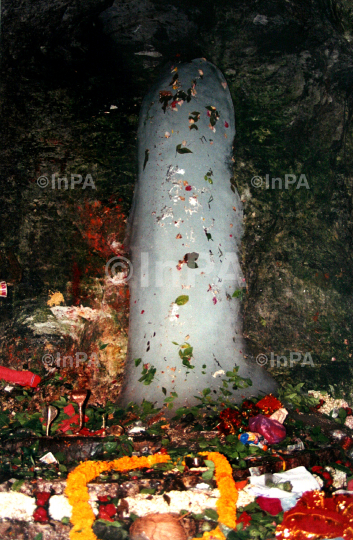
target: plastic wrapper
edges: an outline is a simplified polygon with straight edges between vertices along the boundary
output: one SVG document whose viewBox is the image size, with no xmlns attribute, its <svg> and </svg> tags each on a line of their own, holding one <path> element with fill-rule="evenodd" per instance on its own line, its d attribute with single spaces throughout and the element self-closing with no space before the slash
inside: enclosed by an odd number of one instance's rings
<svg viewBox="0 0 353 540">
<path fill-rule="evenodd" d="M 249 426 L 251 431 L 259 433 L 267 440 L 269 444 L 275 444 L 280 442 L 285 439 L 286 435 L 286 430 L 284 426 L 277 421 L 260 414 L 254 417 L 249 419 Z"/>
</svg>

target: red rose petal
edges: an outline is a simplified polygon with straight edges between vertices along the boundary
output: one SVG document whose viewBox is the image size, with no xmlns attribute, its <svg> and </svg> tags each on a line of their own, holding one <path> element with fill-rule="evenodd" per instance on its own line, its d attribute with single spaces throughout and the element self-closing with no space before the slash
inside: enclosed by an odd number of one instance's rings
<svg viewBox="0 0 353 540">
<path fill-rule="evenodd" d="M 42 506 L 46 505 L 51 495 L 50 493 L 46 492 L 37 492 L 36 494 L 35 492 L 36 502 L 37 506 Z"/>
<path fill-rule="evenodd" d="M 42 507 L 38 507 L 34 512 L 33 515 L 34 521 L 45 523 L 49 521 L 49 518 L 46 509 Z"/>
<path fill-rule="evenodd" d="M 262 496 L 260 496 L 256 498 L 256 502 L 260 507 L 263 510 L 271 514 L 272 515 L 276 515 L 283 511 L 280 499 L 276 498 L 270 498 Z"/>
<path fill-rule="evenodd" d="M 116 508 L 114 504 L 110 503 L 111 504 L 107 504 L 104 508 L 104 511 L 111 517 L 113 517 L 116 513 L 117 512 Z"/>
<path fill-rule="evenodd" d="M 246 511 L 243 511 L 241 515 L 237 519 L 237 523 L 243 523 L 244 529 L 248 526 L 252 518 L 251 517 Z"/>
<path fill-rule="evenodd" d="M 99 511 L 98 518 L 108 521 L 112 522 L 114 521 L 106 511 L 102 508 L 100 508 Z"/>
</svg>

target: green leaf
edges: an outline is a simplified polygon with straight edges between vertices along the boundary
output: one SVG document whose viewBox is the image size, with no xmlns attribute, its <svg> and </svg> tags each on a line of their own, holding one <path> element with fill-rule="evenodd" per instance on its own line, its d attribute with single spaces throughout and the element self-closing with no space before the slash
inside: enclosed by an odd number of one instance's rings
<svg viewBox="0 0 353 540">
<path fill-rule="evenodd" d="M 70 518 L 68 517 L 63 517 L 61 521 L 61 523 L 63 523 L 65 525 L 69 525 L 70 523 Z"/>
<path fill-rule="evenodd" d="M 134 362 L 136 367 L 138 367 L 140 364 L 142 360 L 141 358 L 137 358 L 139 359 L 135 359 Z"/>
<path fill-rule="evenodd" d="M 113 452 L 117 448 L 118 444 L 116 441 L 110 441 L 104 444 L 104 450 L 105 450 L 109 453 Z"/>
<path fill-rule="evenodd" d="M 215 465 L 213 461 L 211 460 L 204 460 L 205 466 L 206 466 L 211 469 L 215 469 Z"/>
<path fill-rule="evenodd" d="M 194 369 L 195 366 L 194 366 L 190 364 L 190 360 L 186 357 L 184 358 L 183 359 L 182 364 L 189 368 L 190 369 Z"/>
<path fill-rule="evenodd" d="M 58 462 L 66 460 L 65 459 L 65 454 L 59 451 L 60 452 L 55 453 L 54 456 Z"/>
<path fill-rule="evenodd" d="M 189 296 L 187 295 L 181 295 L 176 298 L 175 303 L 179 306 L 185 305 L 189 300 Z"/>
<path fill-rule="evenodd" d="M 203 520 L 204 518 L 204 514 L 202 513 L 200 514 L 192 514 L 192 517 L 196 520 Z"/>
<path fill-rule="evenodd" d="M 206 448 L 210 445 L 209 444 L 207 441 L 203 440 L 199 442 L 199 447 L 202 449 Z"/>
<path fill-rule="evenodd" d="M 218 521 L 218 513 L 213 509 L 209 508 L 205 510 L 204 515 L 210 519 L 214 521 Z"/>
<path fill-rule="evenodd" d="M 212 480 L 214 472 L 214 470 L 209 470 L 204 472 L 203 471 L 202 478 L 205 480 Z"/>
<path fill-rule="evenodd" d="M 12 485 L 11 490 L 14 491 L 19 491 L 21 487 L 25 481 L 25 479 L 20 479 L 22 480 L 16 480 Z"/>
<path fill-rule="evenodd" d="M 156 488 L 144 488 L 142 489 L 141 489 L 140 493 L 143 494 L 154 494 L 156 492 Z"/>
<path fill-rule="evenodd" d="M 202 391 L 202 392 L 204 396 L 206 396 L 210 394 L 211 392 L 210 388 L 207 388 Z"/>
<path fill-rule="evenodd" d="M 343 472 L 347 473 L 348 476 L 349 474 L 350 476 L 351 472 L 349 468 L 344 466 L 340 464 L 335 463 L 333 462 L 334 463 L 329 463 L 329 467 L 330 466 L 334 468 Z M 347 481 L 351 479 L 347 477 Z"/>
<path fill-rule="evenodd" d="M 34 540 L 43 540 L 43 536 L 42 533 L 38 533 L 34 538 Z"/>
<path fill-rule="evenodd" d="M 242 299 L 244 295 L 244 291 L 240 289 L 237 289 L 232 295 L 232 297 L 236 298 L 240 298 Z"/>
<path fill-rule="evenodd" d="M 342 408 L 340 408 L 338 412 L 338 417 L 342 419 L 345 419 L 347 415 L 346 411 Z"/>
<path fill-rule="evenodd" d="M 150 385 L 152 382 L 156 372 L 157 371 L 155 367 L 153 366 L 151 366 L 148 370 L 145 368 L 143 368 L 142 375 L 142 377 L 140 377 L 139 382 L 143 382 L 144 385 Z"/>
<path fill-rule="evenodd" d="M 180 144 L 176 146 L 176 150 L 179 154 L 194 153 L 191 150 L 185 147 L 181 147 L 183 146 Z"/>
<path fill-rule="evenodd" d="M 108 342 L 107 344 L 103 344 L 99 346 L 100 351 L 101 350 L 104 350 L 109 344 Z"/>
<path fill-rule="evenodd" d="M 162 391 L 164 395 L 166 395 L 167 391 L 165 387 L 162 387 Z"/>
<path fill-rule="evenodd" d="M 179 346 L 180 345 L 176 342 L 172 341 L 172 344 Z"/>
</svg>

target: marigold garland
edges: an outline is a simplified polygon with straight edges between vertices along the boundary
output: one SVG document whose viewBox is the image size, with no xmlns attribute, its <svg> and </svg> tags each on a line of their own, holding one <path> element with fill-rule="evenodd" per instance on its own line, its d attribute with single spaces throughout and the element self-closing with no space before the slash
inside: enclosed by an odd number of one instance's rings
<svg viewBox="0 0 353 540">
<path fill-rule="evenodd" d="M 125 457 L 111 461 L 91 461 L 83 462 L 68 475 L 67 486 L 65 491 L 69 501 L 73 509 L 71 519 L 73 526 L 70 532 L 70 540 L 98 540 L 92 529 L 92 526 L 96 518 L 90 505 L 87 484 L 103 472 L 112 470 L 125 471 L 144 467 L 149 468 L 154 465 L 160 463 L 165 463 L 171 459 L 168 455 L 155 454 L 157 455 L 145 457 Z"/>
<path fill-rule="evenodd" d="M 202 452 L 199 454 L 206 456 L 206 459 L 214 462 L 215 466 L 215 477 L 218 488 L 220 492 L 220 496 L 216 504 L 220 523 L 231 529 L 234 529 L 236 525 L 236 505 L 238 498 L 238 492 L 233 479 L 232 468 L 225 456 L 217 452 Z M 202 538 L 204 540 L 211 540 L 215 539 L 220 540 L 225 540 L 225 536 L 218 525 L 215 529 L 209 532 L 205 532 Z M 192 540 L 199 540 L 195 538 Z"/>
<path fill-rule="evenodd" d="M 103 472 L 112 470 L 125 471 L 144 467 L 148 468 L 159 463 L 166 463 L 171 459 L 169 455 L 156 454 L 148 457 L 125 457 L 111 461 L 91 461 L 83 462 L 70 473 L 67 480 L 66 494 L 73 509 L 71 519 L 73 526 L 70 532 L 70 540 L 98 540 L 91 527 L 96 519 L 90 504 L 87 484 Z M 238 494 L 232 475 L 232 468 L 224 456 L 216 452 L 201 452 L 207 459 L 213 461 L 215 465 L 215 476 L 218 488 L 220 492 L 220 497 L 217 502 L 217 508 L 220 523 L 234 530 L 236 523 L 236 505 Z M 214 531 L 204 533 L 203 540 L 226 540 L 218 525 Z"/>
</svg>

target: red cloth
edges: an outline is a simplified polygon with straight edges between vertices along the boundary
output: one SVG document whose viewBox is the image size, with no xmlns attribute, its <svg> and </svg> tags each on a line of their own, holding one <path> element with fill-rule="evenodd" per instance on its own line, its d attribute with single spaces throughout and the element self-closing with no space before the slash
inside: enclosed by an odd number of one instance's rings
<svg viewBox="0 0 353 540">
<path fill-rule="evenodd" d="M 79 424 L 79 414 L 76 414 L 73 405 L 69 404 L 63 409 L 65 414 L 71 417 L 64 420 L 60 423 L 59 429 L 64 433 L 69 430 L 76 428 Z M 84 436 L 98 436 L 104 434 L 104 429 L 101 429 L 94 432 L 90 431 L 88 428 L 84 427 L 76 434 Z M 84 420 L 86 423 L 89 419 L 87 415 L 84 416 Z"/>
<path fill-rule="evenodd" d="M 87 428 L 83 427 L 78 433 L 79 435 L 88 436 L 99 436 L 103 434 L 105 430 L 102 428 L 96 431 L 91 431 Z"/>
<path fill-rule="evenodd" d="M 276 498 L 270 498 L 262 496 L 260 496 L 256 498 L 256 502 L 260 507 L 263 510 L 271 514 L 272 515 L 276 515 L 283 511 L 280 499 Z"/>
<path fill-rule="evenodd" d="M 353 514 L 353 497 L 341 494 L 326 498 L 324 492 L 314 491 L 310 491 L 303 494 L 295 507 L 284 513 L 283 520 L 281 524 L 276 527 L 276 536 L 277 540 L 306 540 L 310 538 L 313 540 L 342 537 L 346 540 L 353 540 L 353 527 L 351 521 L 351 517 Z"/>
<path fill-rule="evenodd" d="M 66 431 L 70 430 L 79 425 L 79 414 L 76 414 L 74 408 L 72 404 L 68 404 L 64 409 L 64 413 L 71 417 L 70 418 L 63 420 L 60 424 L 59 429 L 63 432 L 65 433 Z M 85 422 L 89 420 L 89 419 L 85 414 L 84 419 Z"/>
<path fill-rule="evenodd" d="M 285 439 L 286 435 L 286 430 L 284 426 L 277 421 L 266 417 L 266 416 L 260 414 L 256 416 L 249 419 L 249 427 L 252 432 L 260 433 L 270 444 L 276 444 L 280 442 Z"/>
<path fill-rule="evenodd" d="M 35 387 L 40 383 L 41 377 L 29 371 L 19 371 L 4 367 L 0 365 L 0 378 L 8 382 L 18 384 L 22 386 L 26 386 Z"/>
</svg>

